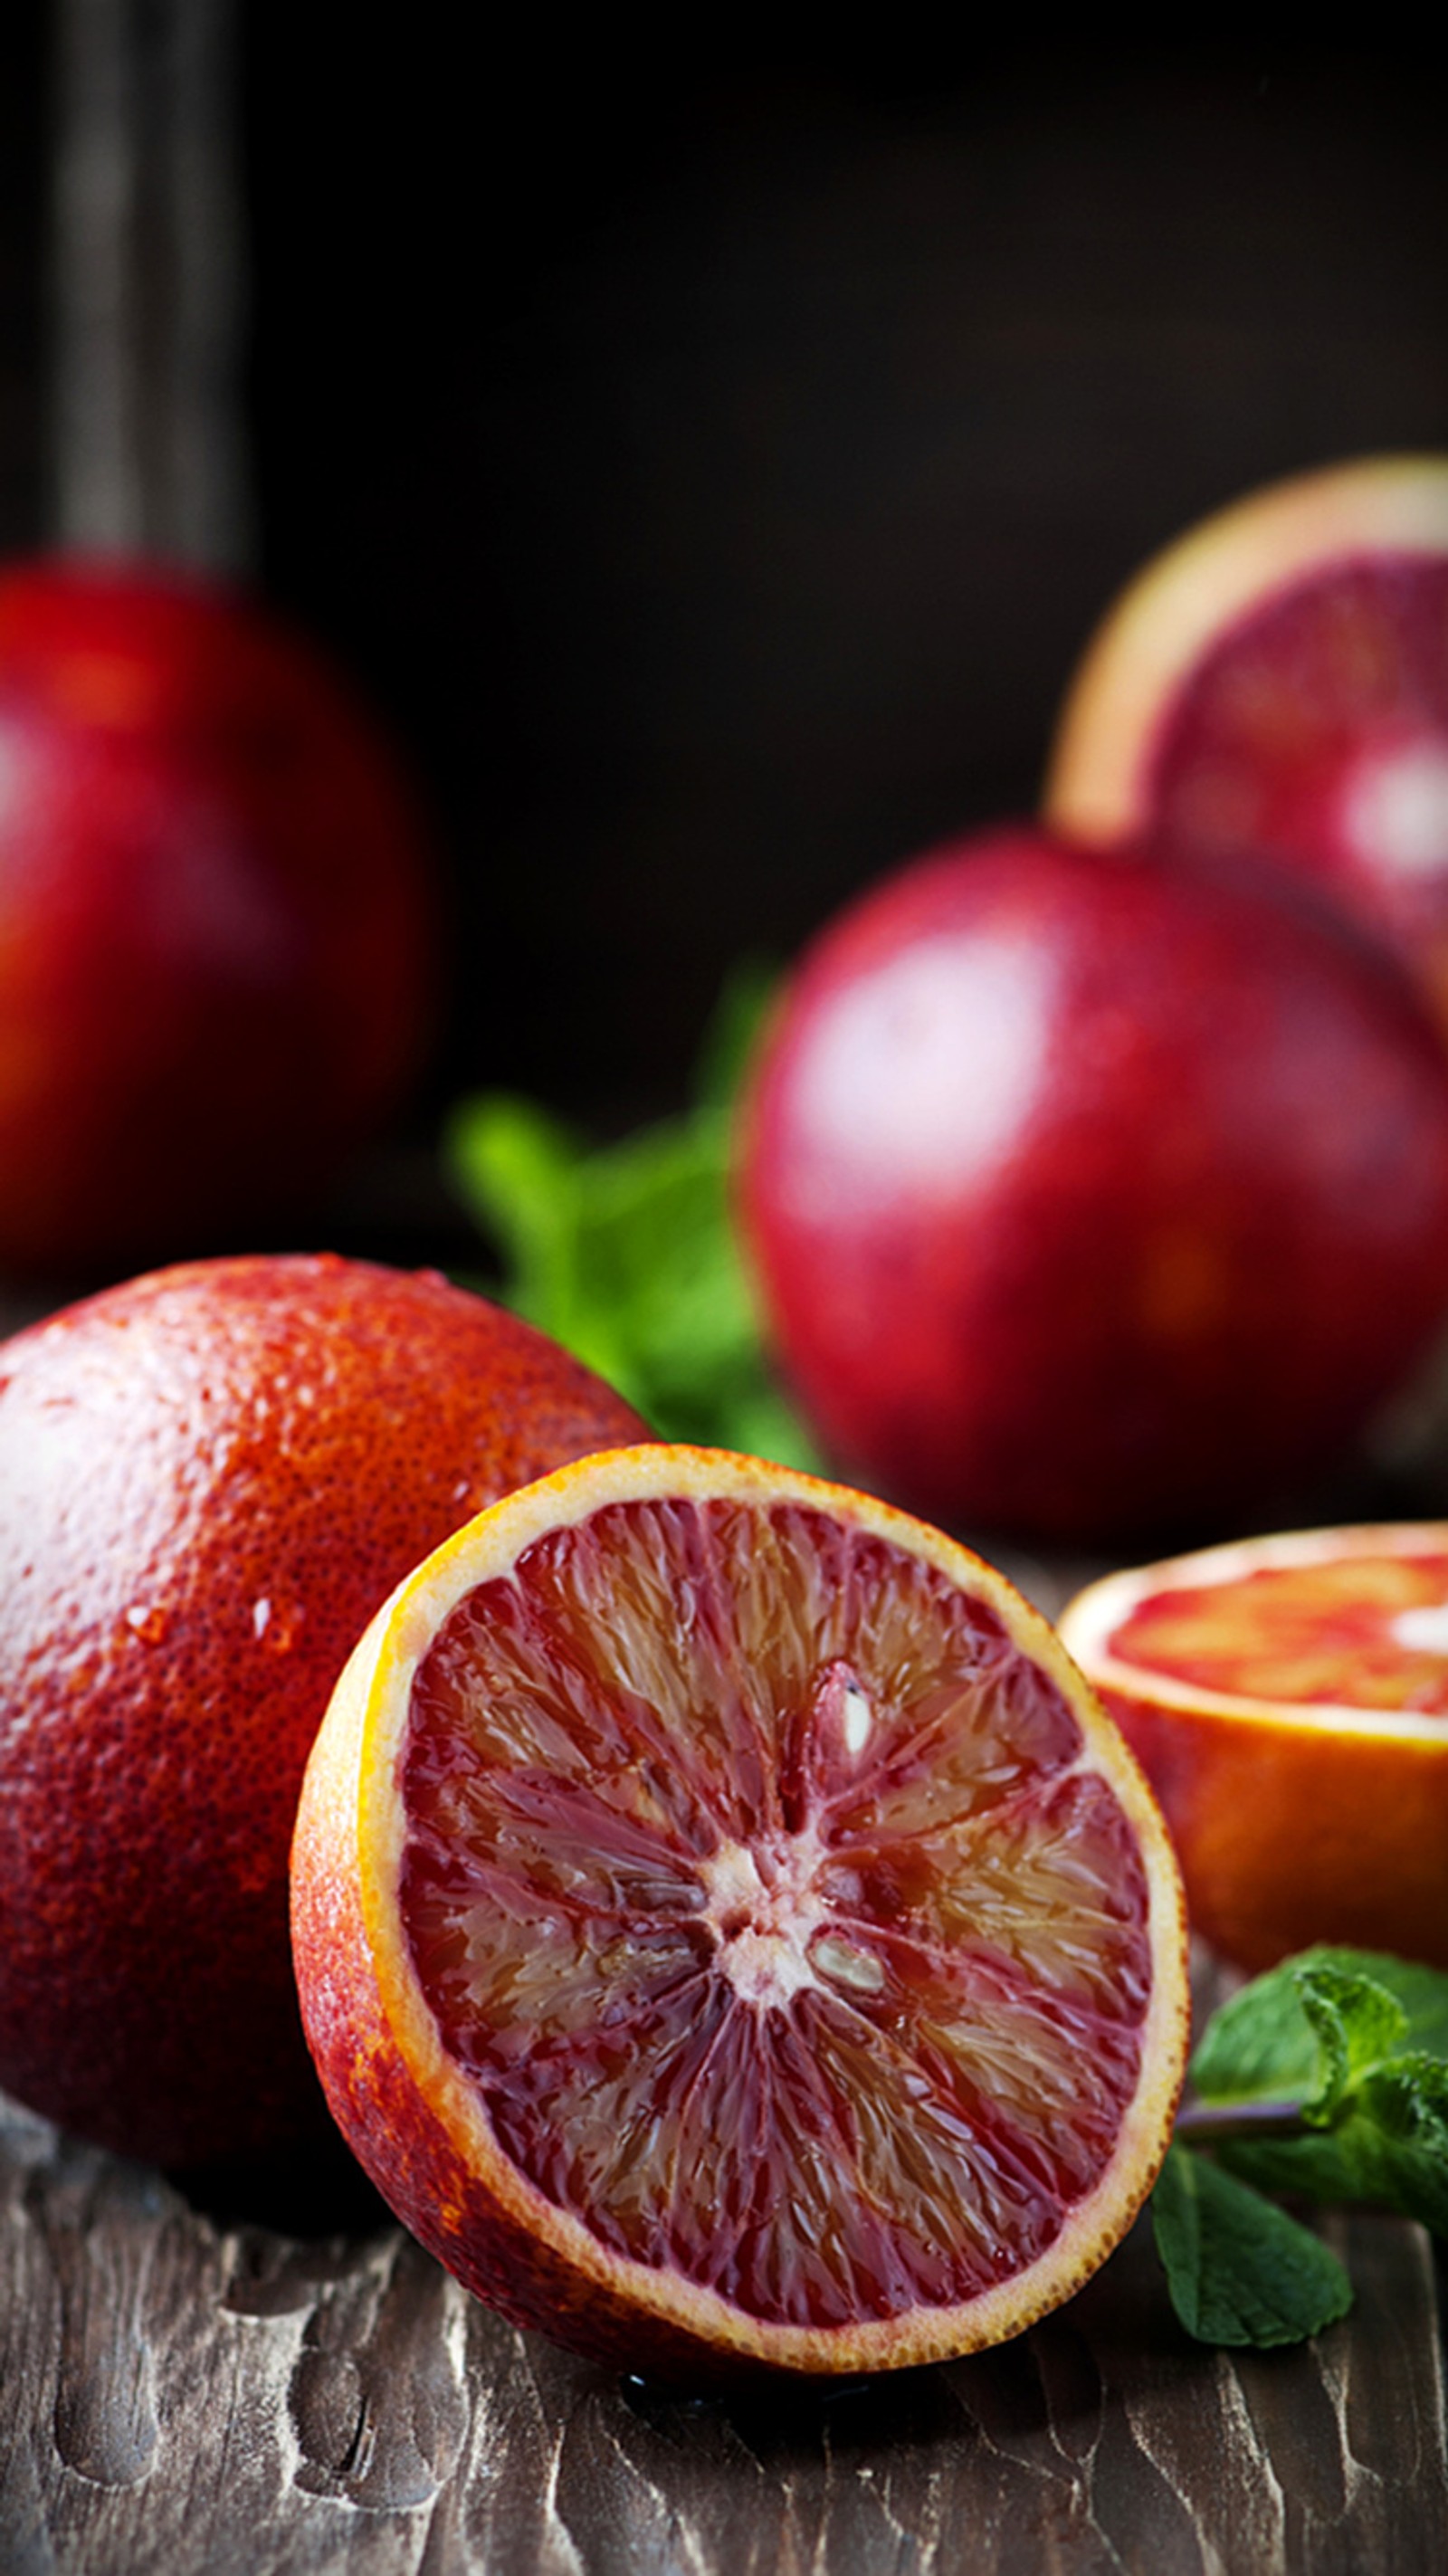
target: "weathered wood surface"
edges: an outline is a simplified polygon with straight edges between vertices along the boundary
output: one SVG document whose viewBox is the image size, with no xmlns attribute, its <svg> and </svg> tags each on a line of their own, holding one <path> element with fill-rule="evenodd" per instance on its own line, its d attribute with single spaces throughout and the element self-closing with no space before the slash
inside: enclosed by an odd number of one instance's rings
<svg viewBox="0 0 1448 2576">
<path fill-rule="evenodd" d="M 316 2240 L 214 2221 L 155 2173 L 77 2144 L 15 2110 L 0 2123 L 0 2568 L 20 2576 L 256 2576 L 333 2569 L 355 2576 L 686 2576 L 899 2576 L 936 2569 L 1159 2576 L 1416 2575 L 1448 2565 L 1444 2403 L 1433 2258 L 1419 2230 L 1366 2215 L 1330 2225 L 1359 2290 L 1352 2319 L 1298 2352 L 1233 2357 L 1192 2346 L 1171 2321 L 1147 2232 L 1137 2233 L 1072 2305 L 998 2353 L 819 2396 L 692 2404 L 623 2384 L 503 2325 L 466 2296 L 393 2225 Z"/>
</svg>

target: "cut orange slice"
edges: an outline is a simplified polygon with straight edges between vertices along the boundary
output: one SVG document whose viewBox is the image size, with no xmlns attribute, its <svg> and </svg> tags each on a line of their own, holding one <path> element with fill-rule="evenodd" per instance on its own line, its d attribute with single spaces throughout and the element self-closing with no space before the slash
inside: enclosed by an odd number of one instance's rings
<svg viewBox="0 0 1448 2576">
<path fill-rule="evenodd" d="M 1358 1944 L 1448 1966 L 1448 1523 L 1334 1529 L 1253 1539 L 1110 1576 L 1077 1596 L 1060 1620 L 1060 1635 L 1130 1739 L 1157 1791 L 1181 1855 L 1193 1928 L 1226 1957 L 1253 1971 L 1315 1941 Z"/>
<path fill-rule="evenodd" d="M 938 1532 L 848 1490 L 735 1455 L 657 1446 L 602 1454 L 518 1493 L 466 1526 L 393 1595 L 351 1659 L 312 1755 L 293 1850 L 294 1949 L 307 2032 L 339 2124 L 397 2214 L 467 2285 L 509 2317 L 613 2366 L 706 2382 L 753 2368 L 850 2372 L 958 2354 L 1015 2333 L 1077 2288 L 1123 2234 L 1163 2156 L 1182 2072 L 1187 2017 L 1182 1899 L 1169 1837 L 1135 1764 L 1047 1626 L 999 1574 Z"/>
<path fill-rule="evenodd" d="M 1396 944 L 1448 1012 L 1448 456 L 1404 456 L 1358 460 L 1267 487 L 1208 519 L 1162 552 L 1128 585 L 1090 642 L 1063 708 L 1045 799 L 1054 824 L 1090 841 L 1159 834 L 1197 849 L 1258 851 L 1315 880 L 1321 890 Z"/>
</svg>

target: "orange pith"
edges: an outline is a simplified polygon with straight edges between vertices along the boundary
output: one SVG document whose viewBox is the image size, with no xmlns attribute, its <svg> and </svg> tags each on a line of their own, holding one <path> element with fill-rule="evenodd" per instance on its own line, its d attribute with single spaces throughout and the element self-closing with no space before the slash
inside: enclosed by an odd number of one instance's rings
<svg viewBox="0 0 1448 2576">
<path fill-rule="evenodd" d="M 294 1856 L 296 1948 L 304 2011 L 334 2109 L 393 2205 L 463 2278 L 510 2314 L 604 2359 L 679 2370 L 727 2360 L 824 2371 L 919 2360 L 998 2339 L 1064 2297 L 1114 2244 L 1155 2175 L 1176 2095 L 1185 2027 L 1179 1896 L 1164 1832 L 1136 1772 L 1041 1622 L 978 1560 L 881 1505 L 748 1461 L 657 1448 L 600 1458 L 510 1499 L 438 1552 L 364 1641 L 313 1755 Z"/>
<path fill-rule="evenodd" d="M 1448 1965 L 1448 1525 L 1430 1524 L 1284 1534 L 1120 1574 L 1089 1588 L 1064 1613 L 1060 1632 L 1132 1742 L 1159 1794 L 1181 1856 L 1193 1926 L 1226 1955 L 1252 1969 L 1319 1939 L 1354 1942 Z"/>
</svg>

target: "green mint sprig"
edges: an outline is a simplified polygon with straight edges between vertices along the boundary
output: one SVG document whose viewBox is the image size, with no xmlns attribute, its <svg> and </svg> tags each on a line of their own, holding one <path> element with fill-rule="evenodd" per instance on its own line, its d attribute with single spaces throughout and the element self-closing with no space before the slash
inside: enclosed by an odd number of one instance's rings
<svg viewBox="0 0 1448 2576">
<path fill-rule="evenodd" d="M 692 1104 L 683 1112 L 600 1148 L 529 1099 L 495 1092 L 462 1102 L 450 1123 L 443 1150 L 456 1187 L 505 1266 L 497 1294 L 615 1385 L 661 1436 L 738 1450 L 815 1470 L 820 1456 L 770 1372 L 729 1206 L 729 1154 L 733 1099 L 768 996 L 768 979 L 748 966 L 731 979 L 707 1033 Z"/>
<path fill-rule="evenodd" d="M 1448 2238 L 1448 1975 L 1383 1954 L 1323 1946 L 1286 1961 L 1235 1994 L 1210 2020 L 1189 2069 L 1193 2099 L 1182 2114 L 1152 2201 L 1156 2241 L 1176 2313 L 1190 2333 L 1219 2344 L 1268 2346 L 1302 2340 L 1347 2313 L 1351 2284 L 1330 2248 L 1276 2204 L 1282 2197 L 1326 2204 L 1367 2203 L 1395 2211 Z"/>
</svg>

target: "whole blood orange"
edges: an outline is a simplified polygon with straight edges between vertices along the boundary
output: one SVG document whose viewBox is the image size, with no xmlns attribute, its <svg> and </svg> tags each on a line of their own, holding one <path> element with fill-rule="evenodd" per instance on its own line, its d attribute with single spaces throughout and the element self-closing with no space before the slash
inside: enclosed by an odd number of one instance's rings
<svg viewBox="0 0 1448 2576">
<path fill-rule="evenodd" d="M 0 2085 L 57 2120 L 118 2149 L 176 2163 L 260 2149 L 322 2113 L 297 2017 L 287 1937 L 287 1859 L 297 1793 L 312 1738 L 348 1652 L 389 1587 L 463 1518 L 546 1467 L 641 1429 L 623 1401 L 529 1326 L 441 1280 L 323 1256 L 231 1259 L 172 1268 L 102 1293 L 0 1346 Z"/>
<path fill-rule="evenodd" d="M 1169 1841 L 1138 1771 L 1049 1629 L 989 1567 L 936 1532 L 845 1489 L 724 1453 L 654 1446 L 585 1460 L 502 1502 L 456 1535 L 397 1590 L 348 1664 L 309 1762 L 293 1856 L 293 1942 L 306 2027 L 335 2113 L 357 2154 L 405 2222 L 473 2289 L 512 2318 L 615 2366 L 707 2379 L 758 2366 L 824 2373 L 925 2361 L 1009 2336 L 1068 2294 L 1114 2245 L 1155 2177 L 1174 2111 L 1187 2028 L 1181 1895 Z"/>
<path fill-rule="evenodd" d="M 1111 1576 L 1080 1594 L 1060 1621 L 1061 1635 L 1134 1745 L 1158 1792 L 1181 1856 L 1193 1926 L 1226 1957 L 1253 1971 L 1315 1941 L 1350 1943 L 1448 1966 L 1448 1523 L 1334 1529 L 1253 1539 Z"/>
<path fill-rule="evenodd" d="M 433 986 L 432 855 L 413 792 L 373 720 L 309 645 L 241 600 L 167 573 L 43 564 L 12 568 L 0 580 L 0 1262 L 50 1270 L 202 1249 L 201 1239 L 292 1203 L 395 1104 L 420 1055 Z"/>
<path fill-rule="evenodd" d="M 1448 1302 L 1448 1072 L 1433 1032 L 1389 960 L 1246 871 L 1169 861 L 1158 851 L 1096 852 L 1026 824 L 965 837 L 880 882 L 816 937 L 783 995 L 742 1109 L 738 1205 L 773 1343 L 806 1411 L 841 1468 L 950 1524 L 1091 1536 L 1176 1522 L 1279 1491 L 1346 1441 L 1417 1360 Z"/>
<path fill-rule="evenodd" d="M 1050 819 L 1082 836 L 1111 839 L 1152 829 L 1196 847 L 1256 849 L 1301 872 L 1396 944 L 1448 1020 L 1448 456 L 1357 461 L 1270 486 L 1209 519 L 1155 558 L 1130 584 L 1088 646 L 1061 719 L 1046 797 Z"/>
</svg>

